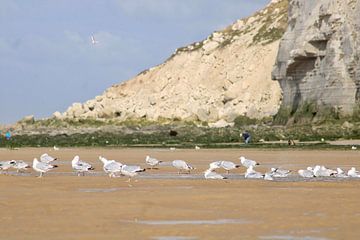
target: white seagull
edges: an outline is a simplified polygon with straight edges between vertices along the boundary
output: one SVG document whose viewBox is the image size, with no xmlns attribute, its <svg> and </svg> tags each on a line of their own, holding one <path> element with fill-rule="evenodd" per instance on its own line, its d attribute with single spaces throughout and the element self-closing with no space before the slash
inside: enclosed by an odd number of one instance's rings
<svg viewBox="0 0 360 240">
<path fill-rule="evenodd" d="M 315 177 L 329 177 L 336 174 L 337 172 L 333 170 L 329 169 L 324 166 L 320 166 L 318 165 L 314 167 L 313 172 Z"/>
<path fill-rule="evenodd" d="M 272 177 L 279 178 L 284 178 L 291 174 L 291 170 L 282 169 L 278 168 L 271 168 L 271 172 L 270 172 Z"/>
<path fill-rule="evenodd" d="M 95 39 L 95 38 L 92 34 L 91 39 L 91 41 L 93 45 L 100 43 L 96 40 Z"/>
<path fill-rule="evenodd" d="M 195 148 L 195 150 L 200 150 L 200 147 L 196 145 Z"/>
<path fill-rule="evenodd" d="M 11 160 L 9 161 L 4 161 L 0 162 L 0 168 L 1 170 L 5 170 L 7 174 L 9 168 L 14 166 L 16 163 L 16 161 L 15 160 Z"/>
<path fill-rule="evenodd" d="M 35 157 L 33 161 L 33 166 L 32 166 L 35 171 L 40 172 L 39 178 L 40 177 L 42 177 L 44 173 L 54 168 L 58 167 L 57 165 L 53 165 L 43 162 L 38 161 L 37 157 L 36 159 Z"/>
<path fill-rule="evenodd" d="M 238 159 L 240 159 L 241 163 L 244 167 L 249 168 L 250 166 L 254 167 L 260 164 L 258 163 L 257 162 L 253 160 L 247 159 L 244 157 L 242 156 Z"/>
<path fill-rule="evenodd" d="M 130 182 L 132 177 L 135 177 L 139 172 L 143 172 L 146 170 L 144 169 L 139 166 L 123 165 L 122 164 L 120 173 L 125 176 L 129 177 L 128 180 L 128 182 Z"/>
<path fill-rule="evenodd" d="M 79 156 L 75 156 L 72 161 L 71 164 L 72 164 L 72 168 L 76 171 L 78 176 L 80 176 L 82 172 L 83 176 L 84 176 L 86 171 L 87 173 L 90 170 L 94 170 L 94 169 L 90 164 L 83 161 L 81 161 Z"/>
<path fill-rule="evenodd" d="M 221 167 L 221 162 L 223 161 L 216 161 L 209 164 L 209 169 L 212 170 L 217 169 Z"/>
<path fill-rule="evenodd" d="M 245 178 L 249 178 L 256 179 L 264 178 L 264 174 L 259 173 L 261 172 L 256 172 L 253 168 L 253 166 L 249 166 L 249 167 L 246 172 L 245 174 Z"/>
<path fill-rule="evenodd" d="M 357 171 L 355 167 L 353 167 L 348 171 L 348 175 L 349 177 L 358 178 L 360 177 L 360 175 L 359 171 Z"/>
<path fill-rule="evenodd" d="M 227 174 L 229 174 L 230 170 L 236 169 L 240 167 L 240 165 L 236 165 L 236 164 L 230 161 L 221 161 L 221 167 L 227 171 Z"/>
<path fill-rule="evenodd" d="M 337 174 L 336 172 L 336 177 L 341 178 L 347 178 L 350 176 L 346 175 L 346 174 L 341 168 L 337 168 L 337 172 L 336 170 Z"/>
<path fill-rule="evenodd" d="M 310 167 L 309 167 L 305 170 L 298 170 L 298 173 L 301 177 L 306 178 L 311 178 L 315 177 L 314 172 L 313 174 L 313 169 Z"/>
<path fill-rule="evenodd" d="M 116 177 L 117 172 L 118 173 L 121 173 L 121 169 L 122 165 L 121 163 L 117 162 L 114 160 L 108 160 L 105 158 L 101 156 L 99 156 L 100 161 L 102 161 L 104 165 L 103 166 L 103 170 L 108 174 L 109 174 L 110 179 L 112 177 Z"/>
<path fill-rule="evenodd" d="M 156 166 L 160 164 L 162 161 L 159 160 L 155 158 L 148 156 L 146 156 L 145 162 L 152 167 L 150 168 L 152 169 Z"/>
<path fill-rule="evenodd" d="M 196 169 L 184 161 L 182 160 L 175 160 L 172 162 L 173 168 L 174 166 L 177 170 L 178 168 L 178 174 L 180 174 L 182 170 L 188 171 L 189 174 L 191 170 L 194 169 Z"/>
<path fill-rule="evenodd" d="M 60 149 L 54 145 L 53 148 L 55 151 L 59 151 Z"/>
<path fill-rule="evenodd" d="M 207 169 L 204 173 L 205 180 L 206 179 L 225 179 L 227 178 L 215 172 L 211 169 Z"/>
<path fill-rule="evenodd" d="M 40 162 L 46 163 L 50 163 L 58 159 L 51 156 L 46 153 L 45 153 L 41 155 L 40 158 Z"/>
<path fill-rule="evenodd" d="M 271 181 L 275 180 L 273 178 L 273 176 L 271 172 L 269 173 L 268 171 L 266 174 L 265 172 L 264 180 Z"/>
<path fill-rule="evenodd" d="M 28 164 L 22 160 L 17 160 L 15 165 L 13 165 L 13 168 L 18 170 L 16 171 L 18 172 L 22 172 L 22 171 L 27 169 L 31 167 Z"/>
</svg>

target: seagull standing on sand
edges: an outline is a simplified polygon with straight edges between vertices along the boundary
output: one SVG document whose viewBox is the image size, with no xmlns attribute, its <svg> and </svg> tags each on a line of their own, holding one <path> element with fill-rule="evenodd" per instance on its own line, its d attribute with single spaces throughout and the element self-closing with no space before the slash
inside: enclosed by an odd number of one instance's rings
<svg viewBox="0 0 360 240">
<path fill-rule="evenodd" d="M 47 172 L 52 169 L 58 167 L 57 165 L 53 165 L 43 162 L 38 161 L 37 157 L 36 159 L 35 157 L 33 161 L 33 166 L 32 166 L 35 171 L 40 172 L 39 178 L 40 177 L 44 176 L 43 175 L 43 173 Z"/>
<path fill-rule="evenodd" d="M 313 170 L 314 176 L 317 177 L 329 177 L 336 174 L 337 172 L 333 170 L 329 169 L 324 166 L 321 166 L 317 165 Z"/>
<path fill-rule="evenodd" d="M 249 166 L 249 167 L 246 172 L 245 174 L 245 178 L 258 179 L 264 178 L 264 174 L 261 174 L 261 173 L 254 170 L 253 167 L 254 166 Z"/>
<path fill-rule="evenodd" d="M 315 177 L 313 170 L 311 167 L 309 167 L 305 170 L 299 170 L 298 173 L 301 177 L 306 178 L 311 178 Z"/>
<path fill-rule="evenodd" d="M 270 172 L 272 177 L 279 178 L 284 178 L 288 176 L 289 174 L 290 176 L 291 170 L 287 170 L 278 168 L 271 168 L 271 172 Z"/>
<path fill-rule="evenodd" d="M 205 180 L 206 179 L 227 179 L 227 178 L 213 171 L 213 169 L 207 169 L 204 173 Z"/>
<path fill-rule="evenodd" d="M 145 162 L 152 167 L 150 168 L 152 169 L 156 166 L 160 164 L 162 161 L 159 160 L 155 158 L 149 157 L 151 156 L 146 156 Z"/>
<path fill-rule="evenodd" d="M 236 169 L 240 167 L 240 165 L 236 165 L 236 164 L 230 161 L 221 161 L 221 167 L 227 171 L 227 174 L 229 174 L 230 170 Z"/>
<path fill-rule="evenodd" d="M 87 173 L 90 170 L 94 170 L 94 169 L 90 164 L 80 160 L 79 156 L 75 156 L 72 161 L 72 168 L 76 171 L 78 176 L 80 176 L 82 172 L 83 176 L 84 176 L 86 171 Z"/>
<path fill-rule="evenodd" d="M 177 170 L 178 168 L 178 174 L 180 174 L 182 170 L 188 171 L 189 175 L 190 173 L 190 171 L 195 168 L 190 165 L 184 161 L 182 160 L 175 160 L 172 162 L 173 168 L 174 166 Z"/>
<path fill-rule="evenodd" d="M 345 174 L 345 173 L 341 168 L 337 168 L 337 171 L 335 172 L 337 172 L 335 176 L 338 178 L 348 178 L 349 176 Z"/>
<path fill-rule="evenodd" d="M 53 148 L 55 151 L 59 151 L 60 149 L 58 147 L 54 146 Z"/>
<path fill-rule="evenodd" d="M 51 156 L 46 153 L 45 153 L 41 155 L 40 158 L 40 162 L 47 163 L 49 164 L 50 163 L 58 159 Z"/>
<path fill-rule="evenodd" d="M 125 176 L 129 177 L 127 181 L 128 182 L 130 182 L 132 177 L 135 177 L 139 172 L 143 172 L 146 170 L 139 166 L 123 165 L 122 164 L 120 173 Z"/>
<path fill-rule="evenodd" d="M 266 174 L 265 172 L 264 179 L 264 180 L 271 181 L 273 181 L 274 180 L 271 172 L 269 173 L 268 171 Z"/>
<path fill-rule="evenodd" d="M 209 164 L 209 168 L 212 172 L 214 169 L 217 169 L 221 167 L 221 162 L 223 161 L 216 161 Z"/>
<path fill-rule="evenodd" d="M 353 167 L 348 171 L 348 175 L 349 177 L 358 178 L 360 177 L 360 175 L 359 171 L 357 171 L 355 167 Z"/>
<path fill-rule="evenodd" d="M 6 175 L 7 173 L 9 168 L 14 166 L 16 163 L 16 161 L 15 160 L 12 160 L 8 161 L 4 161 L 0 162 L 0 168 L 1 170 L 5 170 L 6 171 Z"/>
<path fill-rule="evenodd" d="M 238 159 L 240 159 L 241 163 L 244 167 L 249 168 L 250 166 L 254 167 L 260 164 L 258 163 L 257 162 L 253 160 L 247 159 L 244 157 L 242 156 Z"/>
<path fill-rule="evenodd" d="M 117 172 L 118 173 L 121 173 L 121 169 L 122 165 L 121 163 L 117 162 L 114 160 L 108 160 L 105 158 L 101 156 L 99 156 L 99 160 L 104 164 L 103 167 L 103 171 L 104 169 L 105 173 L 109 174 L 109 177 L 116 177 Z"/>
<path fill-rule="evenodd" d="M 15 165 L 12 166 L 14 167 L 12 168 L 17 169 L 17 172 L 21 172 L 26 170 L 27 169 L 31 167 L 25 162 L 21 160 L 17 160 Z"/>
</svg>

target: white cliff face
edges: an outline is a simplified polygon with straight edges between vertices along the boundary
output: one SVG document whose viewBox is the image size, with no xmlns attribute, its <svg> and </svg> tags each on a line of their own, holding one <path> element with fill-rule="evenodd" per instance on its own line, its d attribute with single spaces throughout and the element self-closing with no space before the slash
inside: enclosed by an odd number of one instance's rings
<svg viewBox="0 0 360 240">
<path fill-rule="evenodd" d="M 352 115 L 359 105 L 360 97 L 360 0 L 322 0 L 318 1 L 298 0 L 289 0 L 289 26 L 282 40 L 273 74 L 273 78 L 280 82 L 284 94 L 282 107 L 289 112 L 295 113 L 308 104 L 313 104 L 312 114 L 315 118 L 330 108 L 339 115 Z"/>
<path fill-rule="evenodd" d="M 58 118 L 115 118 L 121 120 L 140 118 L 145 118 L 149 120 L 157 120 L 161 118 L 197 121 L 216 122 L 220 120 L 231 122 L 239 115 L 245 115 L 252 118 L 260 118 L 276 114 L 280 105 L 281 91 L 278 81 L 271 81 L 271 71 L 275 62 L 280 38 L 287 25 L 287 0 L 278 0 L 272 2 L 263 10 L 249 18 L 237 21 L 232 25 L 221 31 L 215 32 L 205 40 L 179 49 L 164 63 L 148 70 L 125 82 L 113 86 L 104 92 L 104 94 L 82 104 L 74 103 L 63 115 L 57 112 L 54 116 Z"/>
</svg>

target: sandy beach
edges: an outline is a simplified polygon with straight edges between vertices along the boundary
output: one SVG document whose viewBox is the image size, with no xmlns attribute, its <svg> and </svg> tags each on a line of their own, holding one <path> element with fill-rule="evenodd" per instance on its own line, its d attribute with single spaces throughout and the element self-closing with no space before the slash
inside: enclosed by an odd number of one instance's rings
<svg viewBox="0 0 360 240">
<path fill-rule="evenodd" d="M 244 168 L 236 169 L 226 181 L 211 181 L 202 178 L 202 172 L 207 168 L 209 163 L 215 160 L 228 160 L 236 162 L 241 155 L 257 160 L 261 165 L 257 170 L 264 171 L 270 167 L 277 166 L 296 170 L 317 164 L 322 164 L 332 168 L 341 167 L 346 170 L 352 166 L 360 168 L 359 151 L 280 150 L 222 149 L 181 150 L 154 149 L 76 148 L 65 148 L 58 151 L 47 148 L 22 148 L 18 150 L 0 149 L 0 161 L 14 159 L 28 162 L 46 152 L 59 158 L 57 162 L 59 168 L 41 178 L 36 178 L 35 172 L 31 168 L 27 173 L 20 176 L 0 174 L 0 220 L 2 228 L 0 239 L 149 239 L 172 240 L 209 239 L 359 239 L 360 212 L 359 208 L 360 180 L 345 180 L 337 181 L 326 179 L 311 181 L 292 180 L 267 182 L 262 180 L 248 180 L 237 178 L 246 172 Z M 148 170 L 129 185 L 126 178 L 110 178 L 103 173 L 99 155 L 125 163 L 145 166 L 144 161 L 146 155 L 151 155 L 166 162 L 157 170 Z M 70 161 L 76 155 L 96 166 L 95 172 L 84 177 L 77 177 L 71 170 Z M 195 166 L 196 170 L 190 175 L 177 175 L 176 170 L 169 166 L 168 162 L 175 159 L 183 159 Z"/>
</svg>

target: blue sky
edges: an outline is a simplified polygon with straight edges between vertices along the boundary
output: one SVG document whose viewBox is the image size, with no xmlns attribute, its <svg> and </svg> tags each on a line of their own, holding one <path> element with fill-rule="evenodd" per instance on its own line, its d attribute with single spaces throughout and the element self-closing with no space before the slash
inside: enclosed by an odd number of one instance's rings
<svg viewBox="0 0 360 240">
<path fill-rule="evenodd" d="M 0 123 L 12 123 L 27 115 L 33 115 L 37 118 L 47 117 L 56 111 L 63 111 L 74 102 L 83 102 L 100 94 L 107 88 L 116 83 L 127 80 L 143 70 L 161 63 L 173 53 L 175 49 L 203 39 L 216 30 L 221 29 L 238 19 L 248 16 L 266 5 L 269 0 L 0 0 L 0 82 L 1 86 L 0 103 Z M 99 44 L 92 45 L 90 35 L 94 35 Z"/>
</svg>

